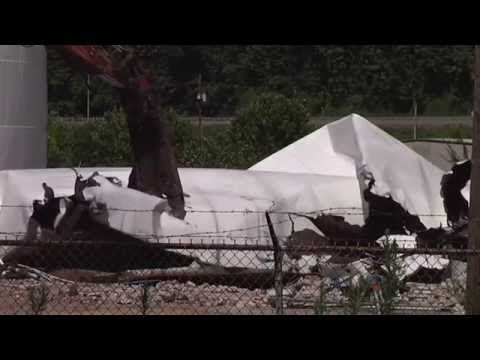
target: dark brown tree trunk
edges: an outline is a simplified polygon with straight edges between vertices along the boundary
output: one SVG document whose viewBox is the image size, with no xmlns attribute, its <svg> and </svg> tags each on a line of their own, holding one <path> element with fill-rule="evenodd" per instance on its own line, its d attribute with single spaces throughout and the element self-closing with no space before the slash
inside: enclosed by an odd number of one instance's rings
<svg viewBox="0 0 480 360">
<path fill-rule="evenodd" d="M 167 197 L 173 215 L 183 220 L 186 216 L 183 190 L 179 175 L 174 153 L 170 140 L 170 133 L 167 125 L 164 121 L 161 110 L 152 94 L 143 95 L 134 89 L 121 90 L 123 104 L 126 111 L 131 140 L 131 144 L 134 155 L 134 164 L 128 187 L 159 197 Z"/>
<path fill-rule="evenodd" d="M 471 175 L 470 200 L 469 233 L 469 249 L 480 250 L 480 46 L 475 46 L 475 68 L 474 72 L 475 76 L 474 105 L 473 132 L 472 164 Z M 467 273 L 466 310 L 467 314 L 476 315 L 480 314 L 480 256 L 470 256 L 468 260 Z"/>
</svg>

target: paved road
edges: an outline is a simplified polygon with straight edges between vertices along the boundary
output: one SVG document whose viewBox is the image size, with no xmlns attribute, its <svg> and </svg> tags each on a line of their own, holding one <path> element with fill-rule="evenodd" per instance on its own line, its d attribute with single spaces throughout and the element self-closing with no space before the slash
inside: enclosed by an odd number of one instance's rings
<svg viewBox="0 0 480 360">
<path fill-rule="evenodd" d="M 471 117 L 464 116 L 452 117 L 423 117 L 417 117 L 417 125 L 424 128 L 438 128 L 447 126 L 458 127 L 456 126 L 471 127 L 472 125 L 472 121 Z M 412 128 L 415 123 L 415 118 L 411 117 L 406 117 L 393 116 L 389 117 L 367 117 L 367 119 L 376 125 L 382 128 Z M 341 117 L 312 117 L 312 123 L 319 127 L 338 120 Z M 205 125 L 224 125 L 231 122 L 232 118 L 225 117 L 223 118 L 207 118 L 203 120 Z M 194 117 L 188 117 L 187 119 L 197 123 L 198 119 Z"/>
<path fill-rule="evenodd" d="M 472 119 L 469 117 L 417 117 L 417 125 L 421 127 L 436 128 L 450 126 L 456 127 L 457 126 L 472 127 Z M 415 118 L 411 117 L 368 117 L 367 119 L 379 127 L 390 128 L 412 128 L 415 123 Z M 337 120 L 337 118 L 314 118 L 312 122 L 320 126 L 324 125 Z"/>
<path fill-rule="evenodd" d="M 447 126 L 456 127 L 460 126 L 465 127 L 472 127 L 472 118 L 467 116 L 446 116 L 442 117 L 426 116 L 417 117 L 417 123 L 420 128 L 439 128 Z M 415 123 L 415 117 L 397 116 L 384 117 L 374 116 L 365 117 L 379 127 L 391 129 L 413 128 Z M 230 123 L 234 119 L 231 117 L 220 117 L 210 118 L 203 118 L 204 125 L 225 125 Z M 337 120 L 341 118 L 340 116 L 331 116 L 327 117 L 312 117 L 311 122 L 318 127 L 320 127 Z M 84 118 L 58 118 L 62 120 L 73 122 L 81 122 L 87 120 Z M 198 117 L 184 117 L 181 119 L 189 120 L 194 123 L 198 123 Z M 103 118 L 92 118 L 91 121 L 96 121 Z"/>
</svg>

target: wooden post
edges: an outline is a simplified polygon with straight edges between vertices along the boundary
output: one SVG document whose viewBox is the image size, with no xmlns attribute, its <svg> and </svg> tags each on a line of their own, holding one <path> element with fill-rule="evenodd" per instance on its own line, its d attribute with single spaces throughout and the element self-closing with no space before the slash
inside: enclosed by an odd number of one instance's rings
<svg viewBox="0 0 480 360">
<path fill-rule="evenodd" d="M 274 280 L 276 296 L 276 315 L 283 315 L 283 283 L 282 272 L 283 252 L 276 235 L 271 220 L 270 216 L 268 212 L 265 213 L 274 250 Z"/>
<path fill-rule="evenodd" d="M 469 239 L 469 248 L 475 250 L 480 250 L 480 46 L 475 46 L 474 89 L 474 96 L 473 135 L 472 162 L 470 197 Z M 470 315 L 480 315 L 480 256 L 471 256 L 468 258 L 467 271 L 466 308 L 466 313 Z"/>
<path fill-rule="evenodd" d="M 198 120 L 199 132 L 201 141 L 203 141 L 203 134 L 202 113 L 202 85 L 202 74 L 199 74 L 198 80 L 197 99 L 196 97 L 197 104 L 198 116 Z"/>
<path fill-rule="evenodd" d="M 418 118 L 417 119 L 418 111 L 417 102 L 415 97 L 414 96 L 413 105 L 414 123 L 414 139 L 416 142 L 417 138 Z"/>
<path fill-rule="evenodd" d="M 87 120 L 90 120 L 90 102 L 91 104 L 90 95 L 90 75 L 87 75 Z"/>
<path fill-rule="evenodd" d="M 202 165 L 205 166 L 204 159 L 205 161 L 204 146 L 204 142 L 203 119 L 203 114 L 202 110 L 203 104 L 203 93 L 202 74 L 199 74 L 198 81 L 198 88 L 196 98 L 197 103 L 198 119 L 199 134 L 200 142 L 200 147 L 202 155 Z"/>
</svg>

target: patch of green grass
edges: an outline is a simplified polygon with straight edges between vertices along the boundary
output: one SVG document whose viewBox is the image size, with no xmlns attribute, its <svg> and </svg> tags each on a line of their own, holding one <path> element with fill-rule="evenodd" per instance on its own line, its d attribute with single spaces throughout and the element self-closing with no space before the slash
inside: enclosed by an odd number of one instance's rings
<svg viewBox="0 0 480 360">
<path fill-rule="evenodd" d="M 453 139 L 457 139 L 461 138 L 466 139 L 472 139 L 472 128 L 453 126 L 447 125 L 442 127 L 428 128 L 417 128 L 417 139 L 426 139 L 430 138 L 441 139 L 446 138 Z M 395 128 L 384 128 L 383 130 L 391 135 L 401 141 L 408 141 L 413 139 L 413 128 L 405 128 L 401 129 Z"/>
<path fill-rule="evenodd" d="M 417 139 L 432 138 L 459 138 L 468 139 L 472 138 L 472 128 L 466 127 L 462 127 L 447 125 L 442 127 L 428 128 L 417 128 Z M 381 128 L 387 133 L 401 141 L 413 140 L 413 128 Z M 207 137 L 214 136 L 220 133 L 228 131 L 230 125 L 226 124 L 209 124 L 204 126 L 204 136 Z M 194 126 L 194 134 L 199 135 L 199 130 L 198 126 Z M 313 132 L 319 128 L 312 128 Z"/>
<path fill-rule="evenodd" d="M 229 124 L 208 124 L 203 126 L 203 132 L 204 136 L 208 138 L 217 136 L 218 135 L 227 132 L 229 128 Z M 198 124 L 194 124 L 192 129 L 193 131 L 193 135 L 195 136 L 199 136 L 200 132 L 200 128 L 199 128 Z"/>
</svg>

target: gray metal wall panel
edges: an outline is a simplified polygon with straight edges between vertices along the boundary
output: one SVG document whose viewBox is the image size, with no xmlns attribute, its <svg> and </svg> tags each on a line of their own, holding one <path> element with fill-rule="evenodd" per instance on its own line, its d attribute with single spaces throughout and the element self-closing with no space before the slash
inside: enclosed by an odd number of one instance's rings
<svg viewBox="0 0 480 360">
<path fill-rule="evenodd" d="M 47 164 L 47 121 L 48 113 L 46 51 L 42 45 L 24 47 L 20 45 L 0 45 L 0 170 L 11 169 L 26 169 L 45 168 Z"/>
</svg>

